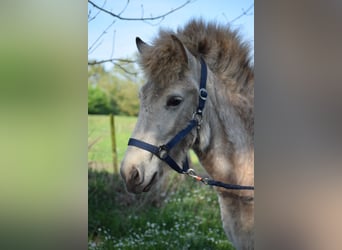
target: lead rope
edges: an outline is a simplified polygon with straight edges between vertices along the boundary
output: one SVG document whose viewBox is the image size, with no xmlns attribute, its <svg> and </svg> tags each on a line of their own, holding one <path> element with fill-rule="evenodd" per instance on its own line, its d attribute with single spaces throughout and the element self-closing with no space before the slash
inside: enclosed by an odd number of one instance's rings
<svg viewBox="0 0 342 250">
<path fill-rule="evenodd" d="M 254 186 L 246 186 L 231 184 L 223 183 L 219 181 L 213 180 L 206 177 L 204 177 L 198 176 L 194 170 L 194 169 L 189 168 L 185 174 L 197 181 L 199 181 L 205 184 L 206 185 L 221 187 L 228 189 L 237 190 L 254 190 Z"/>
</svg>

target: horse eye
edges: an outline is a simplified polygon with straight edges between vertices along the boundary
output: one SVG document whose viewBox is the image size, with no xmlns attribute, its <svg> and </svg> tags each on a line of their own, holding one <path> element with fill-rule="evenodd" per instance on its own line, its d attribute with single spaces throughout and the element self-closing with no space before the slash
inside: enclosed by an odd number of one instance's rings
<svg viewBox="0 0 342 250">
<path fill-rule="evenodd" d="M 167 102 L 167 106 L 170 107 L 175 107 L 179 105 L 182 101 L 182 98 L 178 96 L 173 96 L 175 97 L 170 97 Z"/>
</svg>

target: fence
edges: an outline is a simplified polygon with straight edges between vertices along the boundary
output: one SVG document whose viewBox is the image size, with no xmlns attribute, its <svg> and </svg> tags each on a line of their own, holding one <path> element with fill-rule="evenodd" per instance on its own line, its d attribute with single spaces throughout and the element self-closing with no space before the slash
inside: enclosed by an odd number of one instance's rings
<svg viewBox="0 0 342 250">
<path fill-rule="evenodd" d="M 118 173 L 119 171 L 119 164 L 122 159 L 127 148 L 127 144 L 128 140 L 131 135 L 136 123 L 137 117 L 102 115 L 88 115 L 88 160 L 89 166 L 99 169 L 104 169 Z"/>
</svg>

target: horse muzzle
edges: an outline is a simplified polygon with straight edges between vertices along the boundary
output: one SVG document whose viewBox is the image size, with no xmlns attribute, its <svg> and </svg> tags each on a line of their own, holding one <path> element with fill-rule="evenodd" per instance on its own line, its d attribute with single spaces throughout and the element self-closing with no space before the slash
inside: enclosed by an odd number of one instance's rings
<svg viewBox="0 0 342 250">
<path fill-rule="evenodd" d="M 159 174 L 158 173 L 159 166 L 153 167 L 155 163 L 151 161 L 150 154 L 149 157 L 149 161 L 142 161 L 138 162 L 126 155 L 125 159 L 122 162 L 120 170 L 120 173 L 126 185 L 127 191 L 131 193 L 139 194 L 143 192 L 148 192 L 153 186 L 157 182 Z"/>
</svg>

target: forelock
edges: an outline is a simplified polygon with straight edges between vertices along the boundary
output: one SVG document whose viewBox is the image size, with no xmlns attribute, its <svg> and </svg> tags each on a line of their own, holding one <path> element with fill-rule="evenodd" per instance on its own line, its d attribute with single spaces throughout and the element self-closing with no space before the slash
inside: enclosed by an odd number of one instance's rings
<svg viewBox="0 0 342 250">
<path fill-rule="evenodd" d="M 175 82 L 181 79 L 185 76 L 186 70 L 188 69 L 188 65 L 182 60 L 182 56 L 177 44 L 175 42 L 171 37 L 172 32 L 160 31 L 158 38 L 154 40 L 151 46 L 146 47 L 146 48 L 142 54 L 140 54 L 139 62 L 144 72 L 146 77 L 151 81 L 163 87 L 168 84 Z"/>
</svg>

